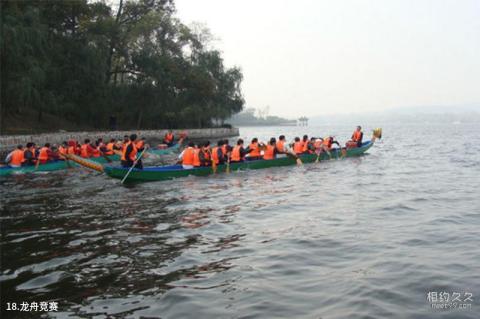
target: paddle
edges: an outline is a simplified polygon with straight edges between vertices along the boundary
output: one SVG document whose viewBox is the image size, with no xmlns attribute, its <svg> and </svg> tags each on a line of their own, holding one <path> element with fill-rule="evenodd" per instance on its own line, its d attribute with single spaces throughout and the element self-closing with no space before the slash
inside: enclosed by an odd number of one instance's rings
<svg viewBox="0 0 480 319">
<path fill-rule="evenodd" d="M 227 174 L 230 173 L 230 159 L 228 156 L 226 167 L 226 172 Z"/>
<path fill-rule="evenodd" d="M 38 167 L 39 167 L 40 161 L 38 158 L 36 161 L 35 167 L 35 171 L 37 171 Z"/>
<path fill-rule="evenodd" d="M 129 170 L 122 180 L 121 181 L 122 185 L 138 162 L 140 160 L 147 149 L 147 147 L 144 148 L 144 149 L 136 159 L 133 163 Z"/>
<path fill-rule="evenodd" d="M 69 157 L 64 156 L 66 155 L 60 154 L 59 153 L 59 158 L 63 159 L 66 163 L 68 168 L 72 168 L 72 167 L 68 158 Z"/>
</svg>

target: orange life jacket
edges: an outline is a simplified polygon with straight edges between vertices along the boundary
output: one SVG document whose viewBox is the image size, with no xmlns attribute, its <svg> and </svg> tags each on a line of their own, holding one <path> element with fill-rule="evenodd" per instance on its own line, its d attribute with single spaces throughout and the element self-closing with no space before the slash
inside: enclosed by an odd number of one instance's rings
<svg viewBox="0 0 480 319">
<path fill-rule="evenodd" d="M 297 142 L 295 142 L 294 145 L 293 149 L 296 154 L 300 154 L 303 153 L 303 142 L 301 141 Z"/>
<path fill-rule="evenodd" d="M 322 147 L 322 141 L 320 139 L 316 139 L 314 143 L 314 148 L 318 150 L 319 149 Z"/>
<path fill-rule="evenodd" d="M 58 153 L 62 155 L 68 154 L 67 153 L 67 148 L 65 148 L 65 147 L 61 145 L 61 146 L 58 147 Z"/>
<path fill-rule="evenodd" d="M 323 145 L 325 145 L 328 150 L 330 150 L 332 146 L 333 140 L 333 138 L 331 137 L 326 137 L 323 141 Z"/>
<path fill-rule="evenodd" d="M 185 165 L 193 165 L 194 163 L 194 149 L 191 147 L 189 147 L 184 150 L 184 151 L 182 159 L 182 164 Z"/>
<path fill-rule="evenodd" d="M 103 153 L 106 155 L 113 155 L 114 153 L 114 144 L 113 142 L 109 142 L 106 146 L 107 151 Z"/>
<path fill-rule="evenodd" d="M 206 148 L 202 149 L 202 150 L 205 160 L 209 161 L 211 157 L 210 152 L 208 148 Z"/>
<path fill-rule="evenodd" d="M 91 155 L 92 153 L 92 157 L 99 157 L 101 156 L 101 152 L 99 147 L 93 149 Z"/>
<path fill-rule="evenodd" d="M 128 143 L 126 143 L 123 149 L 122 154 L 121 160 L 124 161 L 128 161 L 128 160 L 133 162 L 136 160 L 137 150 L 137 149 L 134 142 L 133 144 L 130 140 Z M 132 145 L 133 148 L 129 155 L 128 159 L 127 160 L 126 153 L 127 149 L 129 145 Z"/>
<path fill-rule="evenodd" d="M 355 142 L 359 142 L 361 140 L 362 136 L 362 132 L 360 131 L 354 131 L 354 133 L 352 135 L 352 140 Z"/>
<path fill-rule="evenodd" d="M 271 160 L 275 158 L 275 146 L 268 144 L 267 146 L 266 144 L 266 149 L 264 151 L 263 159 L 267 160 Z"/>
<path fill-rule="evenodd" d="M 229 145 L 226 144 L 222 145 L 222 153 L 224 157 L 228 152 L 228 146 Z"/>
<path fill-rule="evenodd" d="M 215 164 L 219 164 L 218 151 L 219 147 L 217 146 L 218 147 L 213 147 L 212 150 L 212 159 Z"/>
<path fill-rule="evenodd" d="M 71 154 L 73 155 L 77 154 L 77 150 L 75 146 L 69 146 L 67 150 L 67 154 Z"/>
<path fill-rule="evenodd" d="M 90 145 L 86 143 L 84 144 L 82 144 L 81 147 L 80 156 L 84 158 L 88 158 L 92 155 L 89 148 Z"/>
<path fill-rule="evenodd" d="M 285 152 L 284 145 L 285 142 L 282 140 L 280 140 L 276 142 L 276 146 L 277 152 L 282 153 L 284 153 Z"/>
<path fill-rule="evenodd" d="M 304 152 L 308 152 L 309 148 L 308 150 L 308 141 L 303 141 L 303 146 L 302 151 Z"/>
<path fill-rule="evenodd" d="M 259 157 L 261 156 L 260 149 L 258 143 L 251 143 L 249 146 L 249 147 L 251 151 L 249 154 L 251 157 Z"/>
<path fill-rule="evenodd" d="M 17 149 L 12 152 L 12 153 L 10 161 L 10 165 L 15 166 L 21 166 L 24 161 L 25 161 L 24 152 L 23 150 Z"/>
<path fill-rule="evenodd" d="M 201 149 L 196 148 L 198 149 L 193 149 L 193 166 L 200 167 L 198 166 L 202 166 L 201 165 L 199 154 L 201 150 Z"/>
<path fill-rule="evenodd" d="M 40 150 L 38 158 L 41 161 L 48 161 L 49 158 L 48 154 L 49 148 L 47 147 L 42 147 Z"/>
<path fill-rule="evenodd" d="M 140 141 L 137 141 L 135 145 L 137 149 L 143 149 L 143 148 L 145 144 L 143 140 L 138 140 Z"/>
<path fill-rule="evenodd" d="M 169 143 L 173 142 L 174 138 L 174 137 L 173 133 L 167 133 L 166 135 L 165 133 L 164 142 Z"/>
<path fill-rule="evenodd" d="M 242 159 L 240 150 L 241 148 L 242 147 L 238 145 L 234 147 L 231 154 L 231 160 L 234 161 L 241 161 Z"/>
</svg>

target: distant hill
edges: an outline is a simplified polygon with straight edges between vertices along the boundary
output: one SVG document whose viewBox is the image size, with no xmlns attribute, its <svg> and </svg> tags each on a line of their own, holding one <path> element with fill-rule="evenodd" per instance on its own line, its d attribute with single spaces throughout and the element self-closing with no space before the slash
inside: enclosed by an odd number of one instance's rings
<svg viewBox="0 0 480 319">
<path fill-rule="evenodd" d="M 291 120 L 276 116 L 264 116 L 260 117 L 255 115 L 256 109 L 252 108 L 248 108 L 242 112 L 235 115 L 230 118 L 226 122 L 234 126 L 296 126 L 296 120 Z"/>
</svg>

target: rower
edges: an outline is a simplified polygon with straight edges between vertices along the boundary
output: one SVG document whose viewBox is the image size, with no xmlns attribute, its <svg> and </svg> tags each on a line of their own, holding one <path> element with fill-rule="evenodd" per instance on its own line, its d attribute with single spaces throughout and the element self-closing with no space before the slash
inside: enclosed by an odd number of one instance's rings
<svg viewBox="0 0 480 319">
<path fill-rule="evenodd" d="M 224 155 L 222 150 L 224 143 L 224 141 L 220 140 L 217 142 L 217 146 L 213 147 L 211 151 L 211 156 L 212 160 L 216 165 L 225 163 L 224 162 Z"/>
<path fill-rule="evenodd" d="M 303 146 L 302 149 L 302 153 L 310 153 L 309 150 L 309 144 L 308 135 L 304 135 L 302 141 L 303 144 L 301 145 Z"/>
<path fill-rule="evenodd" d="M 351 138 L 351 142 L 354 142 L 350 145 L 353 146 L 353 143 L 355 143 L 357 147 L 361 147 L 362 144 L 363 134 L 361 126 L 357 126 L 355 131 L 353 133 Z"/>
<path fill-rule="evenodd" d="M 165 135 L 163 141 L 165 145 L 166 143 L 168 147 L 169 147 L 173 146 L 174 142 L 174 135 L 172 131 L 173 130 L 168 130 L 168 131 Z"/>
<path fill-rule="evenodd" d="M 340 149 L 341 147 L 338 141 L 334 140 L 335 139 L 331 136 L 330 136 L 323 138 L 323 142 L 324 150 L 329 151 L 332 149 L 333 144 L 336 144 Z"/>
<path fill-rule="evenodd" d="M 77 146 L 77 142 L 74 140 L 69 140 L 68 143 L 67 154 L 72 155 L 78 155 L 80 154 L 79 149 Z"/>
<path fill-rule="evenodd" d="M 58 153 L 63 156 L 67 154 L 68 146 L 67 142 L 65 141 L 60 145 L 59 145 L 58 149 Z"/>
<path fill-rule="evenodd" d="M 201 164 L 201 166 L 210 166 L 211 164 L 210 141 L 207 141 L 203 143 L 203 144 L 198 155 L 199 155 L 199 159 Z"/>
<path fill-rule="evenodd" d="M 123 152 L 125 147 L 127 146 L 125 145 L 129 143 L 129 137 L 128 135 L 124 135 L 123 140 L 121 143 L 121 151 Z"/>
<path fill-rule="evenodd" d="M 280 135 L 279 138 L 279 139 L 276 143 L 276 148 L 277 154 L 281 154 L 289 152 L 286 146 L 286 140 L 284 135 Z"/>
<path fill-rule="evenodd" d="M 30 142 L 29 141 L 26 145 L 26 149 L 24 151 L 24 164 L 29 165 L 34 165 L 36 162 L 37 158 L 34 145 L 36 145 L 34 143 Z"/>
<path fill-rule="evenodd" d="M 25 160 L 24 151 L 23 145 L 18 145 L 17 148 L 8 154 L 5 160 L 5 162 L 9 164 L 9 166 L 14 167 L 21 167 Z"/>
<path fill-rule="evenodd" d="M 50 147 L 50 143 L 46 143 L 40 150 L 38 157 L 38 162 L 39 160 L 40 164 L 44 164 L 48 162 L 49 160 L 53 158 L 53 155 Z"/>
<path fill-rule="evenodd" d="M 84 158 L 89 158 L 93 156 L 96 152 L 96 150 L 90 143 L 90 138 L 89 140 L 88 138 L 84 140 L 84 144 L 81 145 L 80 150 L 80 156 Z"/>
<path fill-rule="evenodd" d="M 107 142 L 106 148 L 104 154 L 107 155 L 114 155 L 117 148 L 116 143 L 116 141 L 113 137 L 108 144 Z"/>
<path fill-rule="evenodd" d="M 193 142 L 189 142 L 187 146 L 182 152 L 179 156 L 180 161 L 181 159 L 183 169 L 193 169 L 194 167 L 194 144 Z"/>
<path fill-rule="evenodd" d="M 300 139 L 299 137 L 295 137 L 293 145 L 293 150 L 296 155 L 302 154 L 303 152 L 303 143 Z"/>
<path fill-rule="evenodd" d="M 136 160 L 135 168 L 139 169 L 143 169 L 143 165 L 141 159 L 137 159 L 137 154 L 138 152 L 136 146 L 135 147 L 137 140 L 137 134 L 133 134 L 129 136 L 129 141 L 125 146 L 123 150 L 121 160 L 121 164 L 123 167 L 127 167 L 129 168 L 133 166 Z"/>
<path fill-rule="evenodd" d="M 223 142 L 222 149 L 223 158 L 224 162 L 227 162 L 229 158 L 229 155 L 233 149 L 229 144 L 229 140 L 227 139 L 226 138 Z"/>
<path fill-rule="evenodd" d="M 275 159 L 277 151 L 276 148 L 276 139 L 273 137 L 272 137 L 266 147 L 264 151 L 263 158 L 265 160 L 271 160 Z"/>
<path fill-rule="evenodd" d="M 231 162 L 243 162 L 245 158 L 245 155 L 248 153 L 246 149 L 243 148 L 244 143 L 243 139 L 238 139 L 237 144 L 233 149 L 231 152 L 230 161 Z"/>
<path fill-rule="evenodd" d="M 248 147 L 248 152 L 249 156 L 246 158 L 249 160 L 256 160 L 261 159 L 260 146 L 258 142 L 258 138 L 254 137 L 256 138 L 253 138 L 249 146 Z"/>
</svg>

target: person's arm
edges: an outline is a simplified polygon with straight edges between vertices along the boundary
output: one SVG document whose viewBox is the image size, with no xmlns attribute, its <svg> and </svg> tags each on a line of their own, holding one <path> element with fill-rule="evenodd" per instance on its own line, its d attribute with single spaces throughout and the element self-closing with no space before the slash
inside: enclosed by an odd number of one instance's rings
<svg viewBox="0 0 480 319">
<path fill-rule="evenodd" d="M 363 132 L 361 132 L 359 141 L 357 142 L 362 143 L 363 139 Z"/>
<path fill-rule="evenodd" d="M 217 153 L 217 157 L 219 161 L 219 164 L 223 164 L 224 162 L 224 155 L 221 148 L 219 146 L 217 150 L 216 149 Z"/>
<path fill-rule="evenodd" d="M 13 156 L 13 151 L 9 153 L 5 159 L 6 164 L 7 163 L 11 162 L 12 154 Z"/>
<path fill-rule="evenodd" d="M 178 157 L 179 160 L 183 160 L 183 155 L 184 157 L 185 150 L 183 150 Z"/>
<path fill-rule="evenodd" d="M 130 154 L 133 150 L 133 148 L 132 144 L 129 144 L 126 149 L 125 154 L 125 158 L 128 160 L 130 158 Z"/>
</svg>

